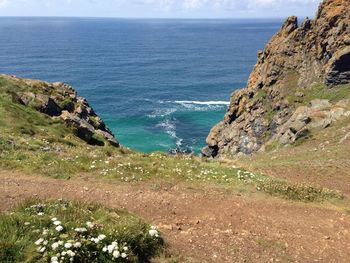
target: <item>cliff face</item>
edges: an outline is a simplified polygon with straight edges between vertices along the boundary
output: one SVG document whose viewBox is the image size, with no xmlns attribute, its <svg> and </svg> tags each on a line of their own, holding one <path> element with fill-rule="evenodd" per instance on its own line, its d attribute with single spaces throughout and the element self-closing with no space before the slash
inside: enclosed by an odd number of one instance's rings
<svg viewBox="0 0 350 263">
<path fill-rule="evenodd" d="M 72 129 L 75 135 L 88 143 L 92 145 L 102 145 L 106 142 L 115 147 L 119 147 L 119 143 L 100 117 L 96 114 L 85 98 L 77 96 L 77 92 L 70 86 L 60 82 L 52 83 L 36 80 L 18 78 L 14 76 L 0 75 L 0 88 L 2 88 L 12 95 L 12 100 L 17 103 L 33 108 L 38 111 L 57 119 L 61 120 L 66 126 Z M 2 87 L 1 84 L 3 81 L 12 83 L 12 87 L 16 87 L 16 89 L 7 89 L 6 85 Z"/>
<path fill-rule="evenodd" d="M 258 60 L 248 80 L 247 87 L 232 94 L 229 107 L 223 121 L 216 125 L 211 131 L 207 138 L 207 147 L 203 149 L 203 155 L 208 156 L 226 156 L 231 157 L 239 153 L 250 154 L 264 148 L 269 142 L 278 140 L 287 143 L 292 143 L 309 132 L 302 129 L 312 121 L 312 110 L 298 109 L 299 106 L 308 106 L 298 102 L 307 101 L 303 98 L 314 91 L 316 86 L 323 89 L 336 89 L 342 85 L 350 83 L 350 0 L 325 0 L 321 4 L 314 20 L 305 19 L 299 26 L 297 17 L 292 16 L 287 19 L 278 33 L 274 35 L 263 51 L 258 51 Z M 285 125 L 297 122 L 297 129 L 290 131 Z M 313 105 L 321 103 L 327 103 L 327 101 L 314 101 Z M 308 114 L 296 114 L 297 109 L 299 113 L 307 110 Z M 343 114 L 347 115 L 345 106 Z M 292 122 L 292 117 L 296 118 L 295 122 Z"/>
</svg>

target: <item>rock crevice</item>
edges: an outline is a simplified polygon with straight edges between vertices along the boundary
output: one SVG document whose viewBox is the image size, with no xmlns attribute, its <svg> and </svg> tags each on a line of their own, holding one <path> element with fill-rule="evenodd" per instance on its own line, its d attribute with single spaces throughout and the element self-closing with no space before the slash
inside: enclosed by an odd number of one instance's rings
<svg viewBox="0 0 350 263">
<path fill-rule="evenodd" d="M 68 127 L 72 129 L 76 136 L 92 145 L 104 145 L 104 141 L 108 142 L 111 146 L 119 147 L 119 143 L 111 131 L 88 103 L 85 98 L 77 96 L 77 92 L 70 86 L 62 82 L 50 83 L 41 81 L 26 79 L 21 79 L 11 75 L 11 79 L 20 83 L 28 86 L 30 91 L 16 92 L 13 96 L 14 100 L 19 103 L 26 106 L 35 108 L 37 110 L 54 118 L 58 118 Z"/>
<path fill-rule="evenodd" d="M 263 149 L 266 144 L 275 139 L 280 132 L 282 126 L 294 118 L 299 106 L 296 102 L 310 92 L 311 88 L 317 84 L 335 88 L 339 85 L 350 83 L 350 5 L 348 0 L 325 0 L 321 3 L 314 21 L 307 18 L 299 25 L 297 17 L 293 16 L 286 19 L 279 32 L 274 35 L 263 51 L 258 51 L 258 60 L 248 80 L 246 88 L 236 91 L 232 94 L 227 112 L 223 120 L 210 131 L 206 141 L 208 146 L 203 151 L 204 156 L 219 156 L 232 157 L 238 154 L 250 154 Z M 289 143 L 293 143 L 302 133 L 295 133 L 291 130 Z M 303 124 L 308 125 L 305 119 Z"/>
</svg>

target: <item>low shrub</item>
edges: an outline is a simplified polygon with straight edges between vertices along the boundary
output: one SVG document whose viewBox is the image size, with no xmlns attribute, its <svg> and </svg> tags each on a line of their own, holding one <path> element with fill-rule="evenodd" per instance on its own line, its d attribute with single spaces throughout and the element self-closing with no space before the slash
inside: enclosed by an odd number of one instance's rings
<svg viewBox="0 0 350 263">
<path fill-rule="evenodd" d="M 164 242 L 155 226 L 148 225 L 138 218 L 132 215 L 122 211 L 108 209 L 101 206 L 60 201 L 48 203 L 28 203 L 14 212 L 0 215 L 0 262 L 49 262 L 53 263 L 114 262 L 126 263 L 141 262 L 147 262 L 162 251 Z"/>
</svg>

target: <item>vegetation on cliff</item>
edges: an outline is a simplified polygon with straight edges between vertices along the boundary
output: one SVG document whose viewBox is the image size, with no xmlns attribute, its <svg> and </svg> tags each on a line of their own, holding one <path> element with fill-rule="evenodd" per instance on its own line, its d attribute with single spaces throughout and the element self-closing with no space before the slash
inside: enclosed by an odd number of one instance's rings
<svg viewBox="0 0 350 263">
<path fill-rule="evenodd" d="M 270 41 L 263 51 L 259 51 L 258 61 L 251 74 L 246 88 L 233 93 L 231 99 L 231 103 L 223 121 L 213 128 L 207 138 L 208 147 L 203 150 L 203 154 L 207 156 L 219 156 L 232 158 L 238 154 L 250 154 L 264 149 L 266 145 L 275 143 L 284 144 L 292 144 L 301 139 L 309 137 L 312 129 L 316 127 L 323 129 L 328 127 L 338 120 L 350 117 L 350 84 L 350 6 L 347 0 L 325 0 L 321 4 L 317 14 L 315 20 L 306 19 L 299 25 L 296 17 L 290 17 L 286 20 L 281 29 Z"/>
<path fill-rule="evenodd" d="M 13 98 L 13 93 L 20 87 L 22 92 L 30 91 L 38 94 L 42 91 L 43 87 L 39 85 L 34 88 L 23 83 L 22 79 L 1 75 L 0 80 L 0 111 L 1 115 L 0 154 L 1 159 L 0 168 L 10 170 L 19 170 L 29 173 L 35 173 L 57 178 L 70 178 L 83 173 L 88 174 L 109 180 L 115 180 L 125 182 L 151 181 L 155 179 L 166 179 L 172 181 L 184 181 L 202 183 L 213 183 L 217 185 L 228 185 L 240 191 L 260 191 L 287 198 L 304 201 L 322 200 L 343 197 L 340 193 L 313 186 L 292 184 L 260 174 L 254 174 L 239 168 L 229 166 L 214 160 L 204 160 L 198 157 L 182 155 L 172 156 L 162 153 L 145 154 L 134 152 L 122 147 L 117 148 L 107 143 L 103 146 L 89 144 L 77 134 L 75 129 L 67 126 L 65 120 L 37 110 L 37 108 L 30 105 L 24 105 Z M 32 81 L 46 85 L 51 85 L 44 82 Z M 105 139 L 101 138 L 101 143 Z"/>
</svg>

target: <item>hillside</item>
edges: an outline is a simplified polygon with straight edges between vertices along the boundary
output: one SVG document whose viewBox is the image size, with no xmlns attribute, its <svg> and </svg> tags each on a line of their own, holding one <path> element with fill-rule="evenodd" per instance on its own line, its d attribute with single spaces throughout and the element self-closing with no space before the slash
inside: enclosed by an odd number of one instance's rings
<svg viewBox="0 0 350 263">
<path fill-rule="evenodd" d="M 230 105 L 223 121 L 213 128 L 207 138 L 208 147 L 203 150 L 204 156 L 232 158 L 242 154 L 249 154 L 270 149 L 272 145 L 289 145 L 299 143 L 312 136 L 315 130 L 325 129 L 350 117 L 350 101 L 350 6 L 348 0 L 325 0 L 321 4 L 314 20 L 306 19 L 299 25 L 297 17 L 289 17 L 284 23 L 278 33 L 274 35 L 263 51 L 258 52 L 258 61 L 249 78 L 247 87 L 232 94 Z"/>
<path fill-rule="evenodd" d="M 85 98 L 79 97 L 75 89 L 67 84 L 28 79 L 7 75 L 0 75 L 0 230 L 0 262 L 99 262 L 148 263 L 277 262 L 347 262 L 350 257 L 350 166 L 349 159 L 350 133 L 349 0 L 324 0 L 314 21 L 307 19 L 299 26 L 295 17 L 290 17 L 261 53 L 245 89 L 233 93 L 230 106 L 224 120 L 213 128 L 207 140 L 209 146 L 203 152 L 208 158 L 186 155 L 171 155 L 159 152 L 144 154 L 123 147 L 101 118 L 96 114 Z"/>
<path fill-rule="evenodd" d="M 82 118 L 75 116 L 80 105 L 73 99 L 74 108 L 64 111 L 66 96 L 62 95 L 62 86 L 76 99 L 76 91 L 64 84 L 53 84 L 41 81 L 22 79 L 12 76 L 0 75 L 0 190 L 1 204 L 0 227 L 2 232 L 13 233 L 12 239 L 0 238 L 1 260 L 5 262 L 37 262 L 40 257 L 33 244 L 38 236 L 15 231 L 15 226 L 33 220 L 37 223 L 36 215 L 23 213 L 22 207 L 9 214 L 18 204 L 30 198 L 30 204 L 58 200 L 78 200 L 83 204 L 71 205 L 80 211 L 75 216 L 81 223 L 90 213 L 90 203 L 108 206 L 91 219 L 102 223 L 111 219 L 117 226 L 124 221 L 127 240 L 135 240 L 133 254 L 138 253 L 138 245 L 150 250 L 150 257 L 156 257 L 155 262 L 242 262 L 250 261 L 270 262 L 271 258 L 278 261 L 290 262 L 318 258 L 322 260 L 335 259 L 339 262 L 348 256 L 347 245 L 350 241 L 346 232 L 349 228 L 348 195 L 347 181 L 343 178 L 343 183 L 334 185 L 330 179 L 312 184 L 306 181 L 300 182 L 291 178 L 282 178 L 281 167 L 272 167 L 262 172 L 264 164 L 249 167 L 251 163 L 240 163 L 245 169 L 239 168 L 230 161 L 209 160 L 187 155 L 172 156 L 162 153 L 145 154 L 134 152 L 115 144 L 108 143 L 109 137 L 101 137 L 96 126 L 88 125 L 90 118 L 100 120 L 90 107 L 89 114 Z M 159 227 L 167 245 L 165 251 L 160 244 L 156 247 L 135 237 L 135 217 L 125 217 L 120 211 L 127 209 Z M 63 117 L 69 113 L 96 132 L 89 139 L 78 132 L 80 126 L 72 125 Z M 38 98 L 55 101 L 56 115 L 51 112 Z M 29 94 L 32 99 L 29 103 L 24 102 L 22 94 Z M 145 262 L 134 257 L 127 262 Z M 70 223 L 72 218 L 66 215 L 62 219 Z M 20 244 L 17 240 L 21 235 L 26 237 Z M 140 223 L 136 228 L 143 228 L 144 223 Z M 119 220 L 113 219 L 117 213 Z M 291 218 L 290 213 L 298 218 Z M 102 125 L 107 133 L 108 128 Z"/>
</svg>

